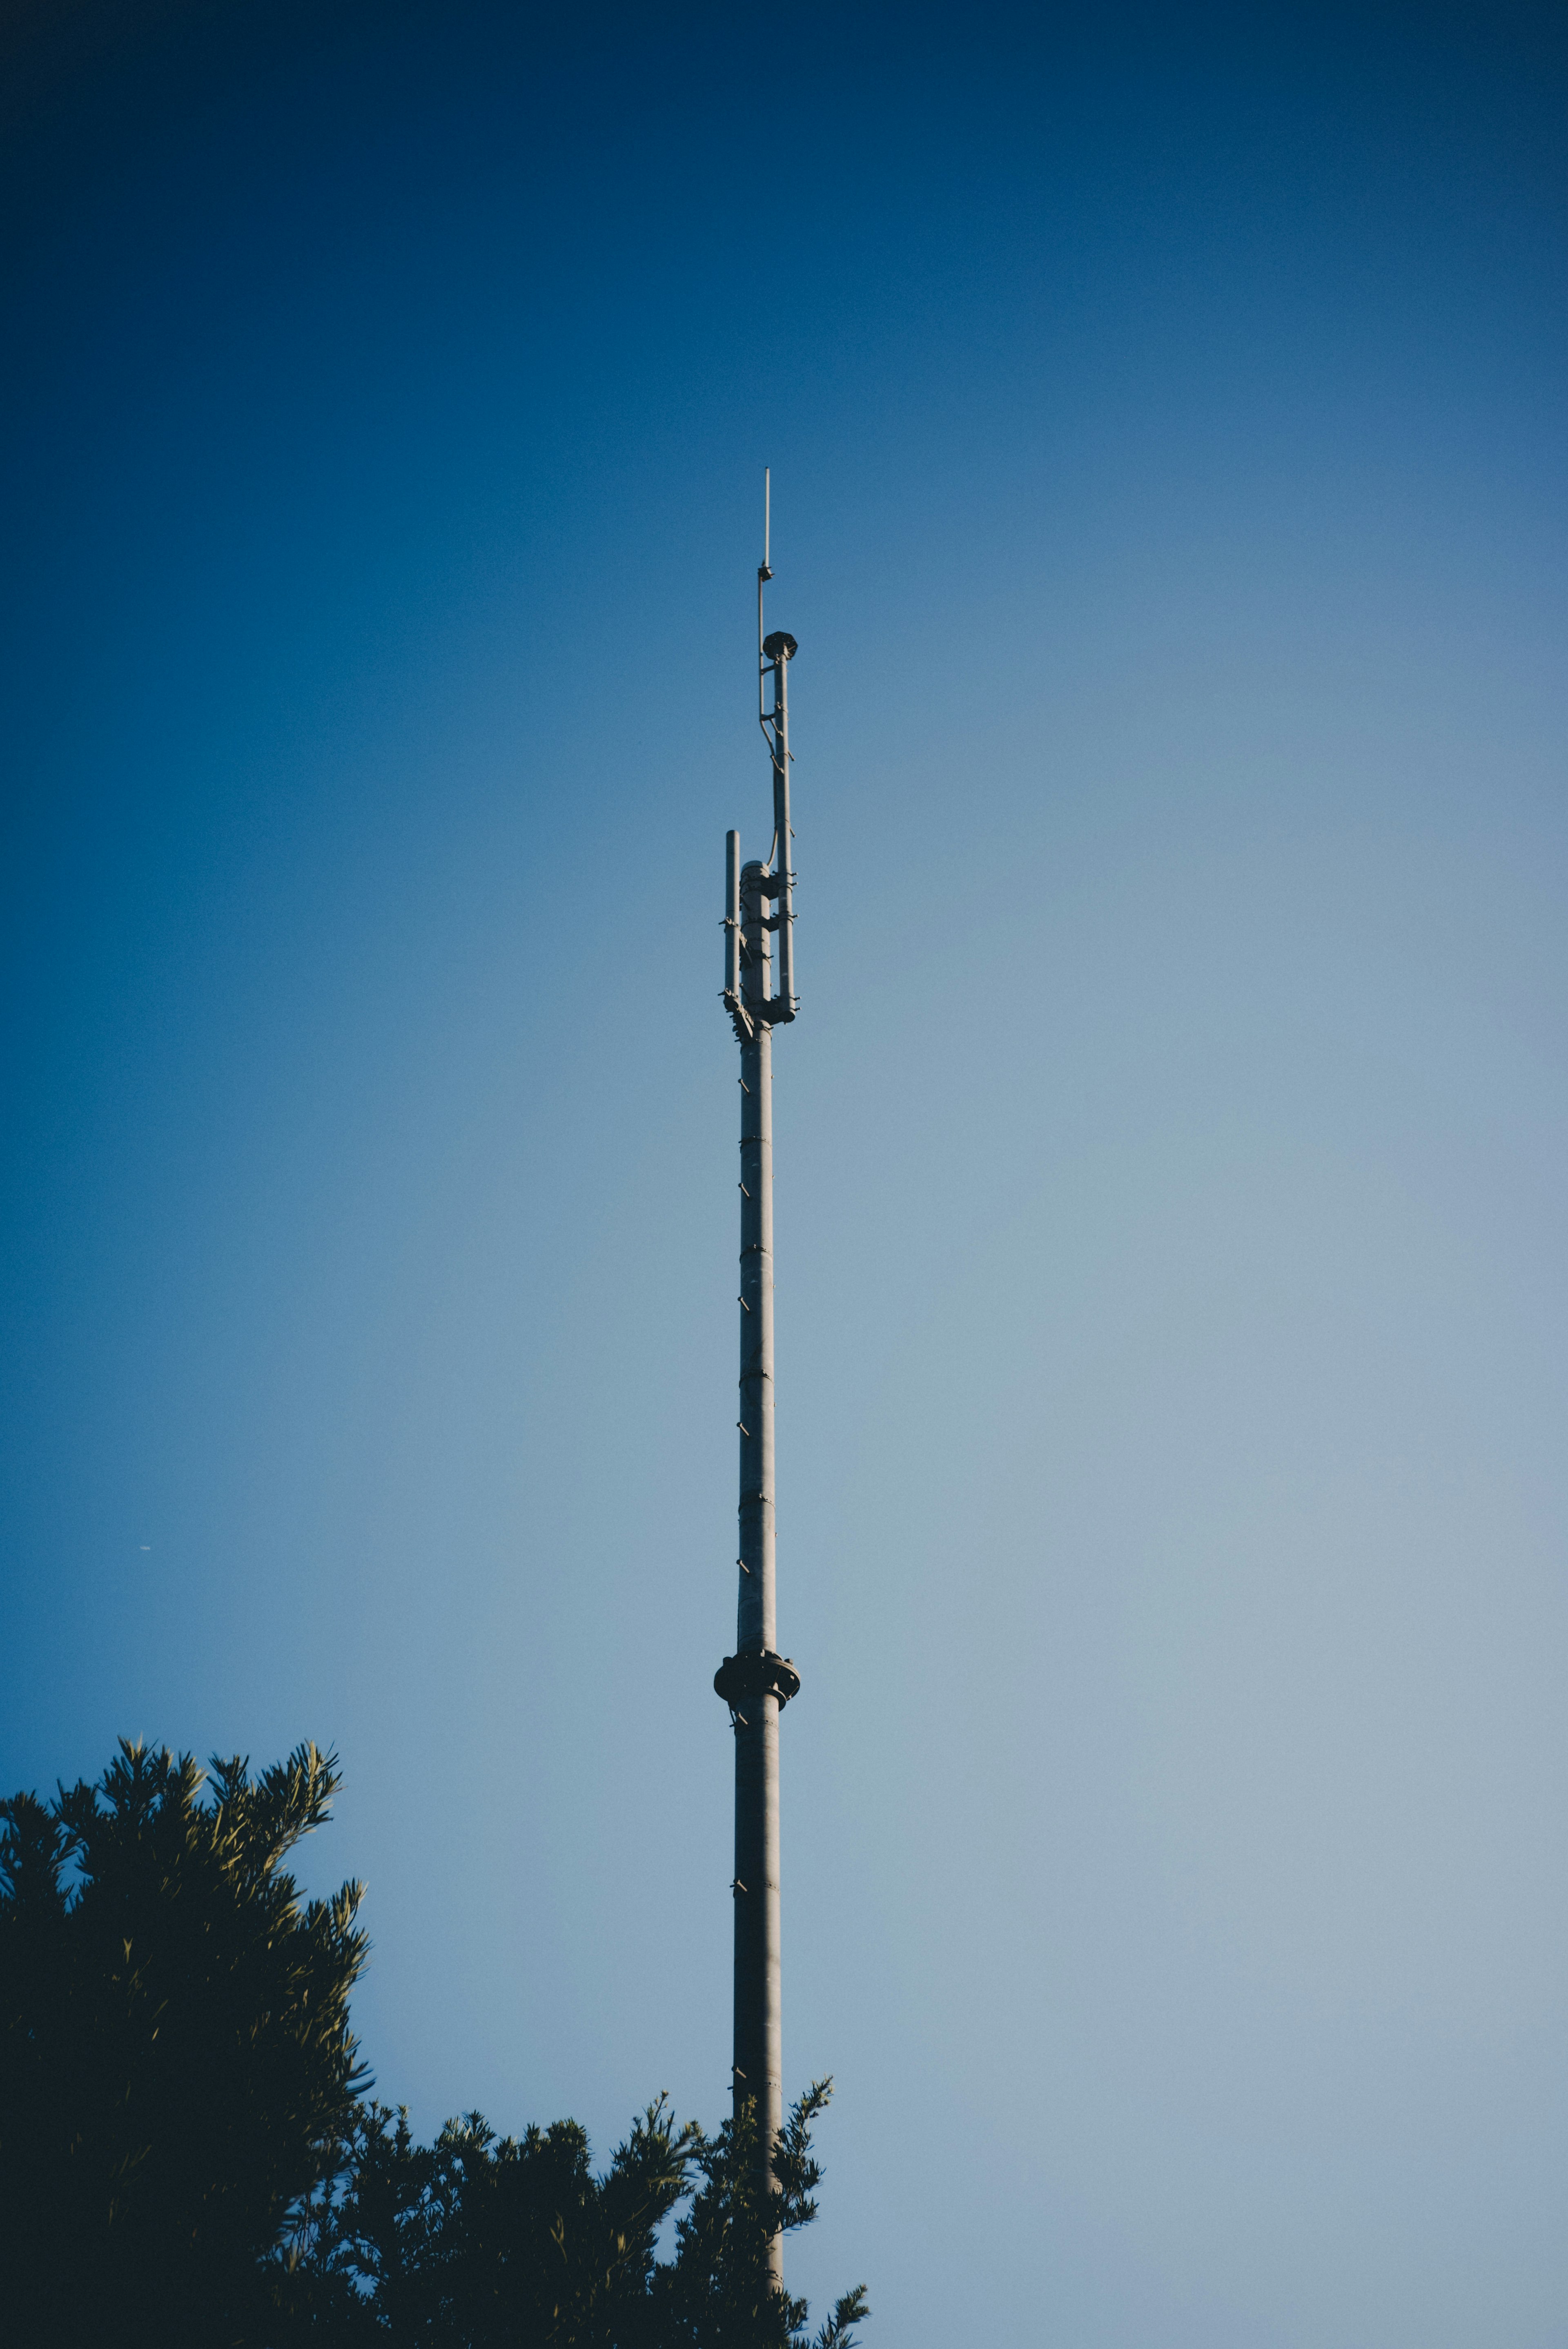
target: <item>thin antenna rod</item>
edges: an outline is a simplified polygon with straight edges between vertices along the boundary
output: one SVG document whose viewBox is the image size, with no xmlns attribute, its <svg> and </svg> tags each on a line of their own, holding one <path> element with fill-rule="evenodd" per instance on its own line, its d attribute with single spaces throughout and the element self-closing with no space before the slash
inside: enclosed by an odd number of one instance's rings
<svg viewBox="0 0 1568 2349">
<path fill-rule="evenodd" d="M 769 557 L 770 541 L 770 467 L 765 468 L 764 559 L 758 574 L 758 718 L 767 735 L 767 714 L 764 702 L 764 679 L 765 674 L 763 648 L 765 626 L 764 616 L 764 585 L 772 578 Z"/>
</svg>

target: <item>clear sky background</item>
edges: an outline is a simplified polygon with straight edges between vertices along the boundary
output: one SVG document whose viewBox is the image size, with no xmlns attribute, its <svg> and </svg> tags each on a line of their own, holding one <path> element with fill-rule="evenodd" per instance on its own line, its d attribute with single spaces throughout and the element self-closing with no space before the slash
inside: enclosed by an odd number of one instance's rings
<svg viewBox="0 0 1568 2349">
<path fill-rule="evenodd" d="M 426 2130 L 475 2105 L 503 2128 L 573 2112 L 604 2151 L 657 2089 L 712 2125 L 728 2080 L 730 1736 L 710 1675 L 734 1638 L 736 1054 L 719 1003 L 724 830 L 767 848 L 768 783 L 751 674 L 762 465 L 775 469 L 773 623 L 793 630 L 800 1022 L 777 1048 L 781 1640 L 805 1677 L 784 1727 L 787 2085 L 834 2073 L 824 2214 L 790 2268 L 814 2297 L 864 2277 L 884 2349 L 1558 2349 L 1568 2333 L 1568 1212 L 1564 17 L 1555 9 L 634 11 L 237 4 L 8 11 L 4 82 L 5 1374 L 0 1784 L 97 1773 L 119 1733 L 268 1761 L 307 1734 L 341 1751 L 346 1788 L 310 1880 L 363 1875 L 375 1955 L 356 2011 L 378 2086 Z"/>
</svg>

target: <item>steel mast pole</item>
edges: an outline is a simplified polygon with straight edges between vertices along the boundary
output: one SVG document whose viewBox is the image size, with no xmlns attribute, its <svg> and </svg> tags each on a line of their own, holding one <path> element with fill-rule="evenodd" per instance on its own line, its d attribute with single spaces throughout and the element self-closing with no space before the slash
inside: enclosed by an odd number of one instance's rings
<svg viewBox="0 0 1568 2349">
<path fill-rule="evenodd" d="M 739 861 L 739 833 L 727 839 L 726 1000 L 740 1045 L 739 1470 L 737 1650 L 715 1675 L 715 1687 L 729 1707 L 735 1739 L 734 2002 L 732 2087 L 737 2117 L 749 2101 L 756 2108 L 765 2182 L 772 2182 L 772 2151 L 783 2123 L 779 1867 L 779 1713 L 799 1688 L 799 1673 L 777 1648 L 771 1067 L 772 1029 L 794 1018 L 786 667 L 797 646 L 785 635 L 761 640 L 762 585 L 772 574 L 765 559 L 758 574 L 759 712 L 773 766 L 774 843 L 769 864 Z M 775 2235 L 770 2251 L 775 2280 L 782 2283 L 782 2239 Z M 779 936 L 779 990 L 773 993 L 771 936 Z M 773 709 L 763 706 L 762 687 L 772 679 Z"/>
</svg>

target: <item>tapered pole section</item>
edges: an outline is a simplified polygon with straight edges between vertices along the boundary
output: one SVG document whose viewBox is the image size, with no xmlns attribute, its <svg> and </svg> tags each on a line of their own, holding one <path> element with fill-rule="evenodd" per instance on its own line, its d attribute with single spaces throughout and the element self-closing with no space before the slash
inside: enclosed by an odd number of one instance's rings
<svg viewBox="0 0 1568 2349">
<path fill-rule="evenodd" d="M 763 636 L 762 589 L 770 574 L 766 547 L 758 578 L 758 716 L 773 758 L 774 843 L 769 864 L 739 862 L 739 835 L 727 837 L 724 999 L 740 1045 L 739 1470 L 737 1648 L 715 1673 L 715 1689 L 728 1707 L 735 1740 L 733 2093 L 737 2118 L 751 2103 L 758 2124 L 760 2184 L 773 2185 L 775 2151 L 782 2123 L 779 1714 L 801 1684 L 792 1661 L 778 1653 L 775 1584 L 774 1301 L 771 1087 L 772 1028 L 794 1019 L 789 805 L 786 669 L 797 646 L 788 635 Z M 773 2278 L 782 2287 L 782 2239 L 776 2232 L 769 2248 Z M 774 993 L 769 944 L 775 930 L 780 935 L 780 988 Z M 769 674 L 774 683 L 775 709 L 768 710 L 762 694 Z"/>
<path fill-rule="evenodd" d="M 767 1671 L 745 1672 L 745 1660 L 769 1660 L 776 1652 L 771 1030 L 764 1013 L 769 966 L 758 864 L 749 864 L 742 874 L 743 995 L 753 1026 L 740 1053 L 739 1472 L 737 1660 L 751 1686 L 737 1700 L 735 1725 L 736 1754 L 733 2090 L 737 2110 L 753 2097 L 766 2155 L 782 2125 L 781 1991 L 779 1853 L 779 1694 L 764 1684 Z M 782 2281 L 781 2242 L 772 2246 L 775 2271 Z"/>
</svg>

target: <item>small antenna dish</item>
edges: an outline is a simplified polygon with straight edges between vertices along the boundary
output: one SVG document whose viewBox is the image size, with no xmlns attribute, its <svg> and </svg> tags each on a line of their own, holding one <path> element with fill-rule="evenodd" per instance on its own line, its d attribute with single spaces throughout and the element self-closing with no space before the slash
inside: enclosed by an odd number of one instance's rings
<svg viewBox="0 0 1568 2349">
<path fill-rule="evenodd" d="M 763 641 L 762 650 L 766 657 L 771 660 L 778 659 L 781 655 L 784 659 L 793 658 L 798 649 L 796 639 L 786 632 L 770 633 Z"/>
</svg>

